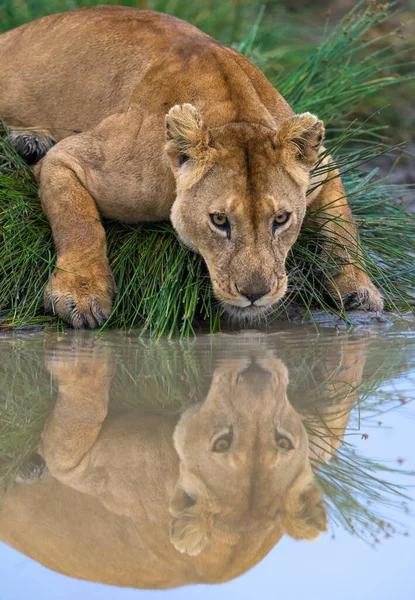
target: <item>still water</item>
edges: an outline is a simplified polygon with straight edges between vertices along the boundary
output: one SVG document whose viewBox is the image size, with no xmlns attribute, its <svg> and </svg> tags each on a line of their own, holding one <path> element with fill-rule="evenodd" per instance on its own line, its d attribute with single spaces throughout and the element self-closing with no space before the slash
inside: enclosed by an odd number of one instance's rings
<svg viewBox="0 0 415 600">
<path fill-rule="evenodd" d="M 288 326 L 269 332 L 208 335 L 185 341 L 153 341 L 126 333 L 45 332 L 0 338 L 0 600 L 132 599 L 160 596 L 171 598 L 267 598 L 370 599 L 415 599 L 415 556 L 413 506 L 415 476 L 415 325 L 402 320 L 374 331 L 341 332 L 304 326 Z"/>
</svg>

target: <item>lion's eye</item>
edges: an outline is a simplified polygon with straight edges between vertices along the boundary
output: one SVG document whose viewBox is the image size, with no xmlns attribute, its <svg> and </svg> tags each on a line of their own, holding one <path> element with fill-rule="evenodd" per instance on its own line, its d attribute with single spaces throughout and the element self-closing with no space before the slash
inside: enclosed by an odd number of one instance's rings
<svg viewBox="0 0 415 600">
<path fill-rule="evenodd" d="M 230 449 L 232 442 L 233 435 L 232 434 L 232 430 L 229 431 L 229 432 L 222 435 L 216 439 L 213 445 L 212 450 L 213 452 L 222 453 L 226 452 Z"/>
<path fill-rule="evenodd" d="M 190 157 L 186 154 L 182 153 L 179 156 L 179 166 L 181 167 L 186 163 L 188 162 Z"/>
<path fill-rule="evenodd" d="M 229 226 L 229 222 L 225 214 L 220 213 L 217 213 L 210 215 L 211 221 L 216 227 L 223 229 L 227 229 Z"/>
<path fill-rule="evenodd" d="M 277 447 L 282 450 L 291 450 L 294 448 L 293 444 L 290 439 L 286 436 L 281 434 L 276 431 L 275 434 L 275 439 Z"/>
<path fill-rule="evenodd" d="M 279 213 L 274 217 L 273 226 L 273 231 L 279 227 L 280 227 L 286 223 L 289 219 L 291 215 L 292 214 L 286 211 L 283 211 Z"/>
</svg>

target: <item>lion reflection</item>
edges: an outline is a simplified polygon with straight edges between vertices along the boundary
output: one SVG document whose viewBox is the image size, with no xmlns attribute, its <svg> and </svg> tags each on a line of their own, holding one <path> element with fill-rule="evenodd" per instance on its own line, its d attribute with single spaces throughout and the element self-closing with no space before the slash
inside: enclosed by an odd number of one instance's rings
<svg viewBox="0 0 415 600">
<path fill-rule="evenodd" d="M 48 367 L 59 388 L 56 406 L 43 431 L 39 452 L 48 466 L 44 477 L 31 484 L 18 483 L 4 496 L 0 512 L 0 534 L 4 541 L 50 568 L 70 576 L 120 586 L 163 589 L 192 583 L 216 583 L 235 578 L 260 561 L 286 533 L 296 539 L 312 540 L 327 529 L 326 512 L 322 498 L 313 480 L 312 459 L 328 460 L 340 442 L 362 373 L 363 362 L 354 352 L 341 356 L 341 377 L 325 386 L 340 391 L 346 383 L 348 392 L 336 404 L 329 403 L 325 422 L 321 410 L 310 413 L 295 410 L 287 397 L 288 375 L 285 365 L 270 352 L 254 352 L 246 358 L 220 360 L 214 371 L 210 388 L 205 401 L 187 408 L 180 416 L 135 411 L 116 416 L 108 414 L 109 393 L 114 370 L 114 358 L 110 349 L 96 344 L 92 350 L 55 354 Z M 308 421 L 313 424 L 308 433 L 305 425 Z"/>
</svg>

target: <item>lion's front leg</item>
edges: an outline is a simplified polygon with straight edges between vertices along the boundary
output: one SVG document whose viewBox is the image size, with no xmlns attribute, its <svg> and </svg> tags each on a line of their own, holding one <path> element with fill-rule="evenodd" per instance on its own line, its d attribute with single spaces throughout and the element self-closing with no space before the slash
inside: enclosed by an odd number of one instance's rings
<svg viewBox="0 0 415 600">
<path fill-rule="evenodd" d="M 308 211 L 317 211 L 317 215 L 313 215 L 313 221 L 317 222 L 326 238 L 324 245 L 324 254 L 328 262 L 335 262 L 338 270 L 333 276 L 332 292 L 338 296 L 346 310 L 357 310 L 380 311 L 384 308 L 381 294 L 362 267 L 360 245 L 357 228 L 354 222 L 342 182 L 339 176 L 333 179 L 338 172 L 334 170 L 329 172 L 327 180 L 308 196 Z"/>
<path fill-rule="evenodd" d="M 95 202 L 87 188 L 87 170 L 90 164 L 82 159 L 87 152 L 90 161 L 93 157 L 94 149 L 86 136 L 77 136 L 65 140 L 51 149 L 35 169 L 40 185 L 40 196 L 43 208 L 51 225 L 57 254 L 56 268 L 45 289 L 45 309 L 57 314 L 75 328 L 93 328 L 104 323 L 110 314 L 115 287 L 113 278 L 106 255 L 106 241 L 105 234 Z"/>
</svg>

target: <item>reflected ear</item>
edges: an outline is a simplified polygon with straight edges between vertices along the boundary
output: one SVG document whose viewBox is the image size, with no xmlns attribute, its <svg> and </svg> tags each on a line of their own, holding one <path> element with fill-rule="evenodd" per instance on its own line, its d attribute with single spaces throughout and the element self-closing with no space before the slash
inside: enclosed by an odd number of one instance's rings
<svg viewBox="0 0 415 600">
<path fill-rule="evenodd" d="M 200 515 L 195 514 L 190 510 L 184 511 L 177 517 L 172 519 L 170 529 L 170 541 L 179 552 L 187 554 L 190 556 L 197 556 L 203 551 L 210 541 L 210 535 L 208 525 Z"/>
<path fill-rule="evenodd" d="M 295 116 L 283 122 L 280 126 L 277 134 L 279 147 L 281 152 L 281 159 L 291 176 L 301 184 L 308 184 L 308 173 L 316 162 L 323 142 L 325 130 L 323 122 L 310 113 L 306 112 Z"/>
<path fill-rule="evenodd" d="M 165 120 L 167 144 L 165 148 L 179 188 L 188 189 L 201 178 L 213 160 L 214 150 L 210 144 L 210 135 L 199 110 L 189 103 L 172 107 L 166 116 Z"/>
<path fill-rule="evenodd" d="M 198 511 L 197 503 L 197 499 L 188 494 L 180 485 L 177 485 L 170 503 L 170 512 L 173 517 L 170 526 L 170 541 L 179 552 L 187 554 L 191 556 L 197 556 L 208 545 L 210 538 L 210 531 L 209 524 Z"/>
<path fill-rule="evenodd" d="M 300 494 L 298 499 L 294 504 L 287 512 L 284 517 L 284 526 L 287 534 L 297 540 L 313 540 L 317 538 L 321 532 L 327 531 L 327 512 L 321 495 L 314 483 L 310 483 Z"/>
</svg>

